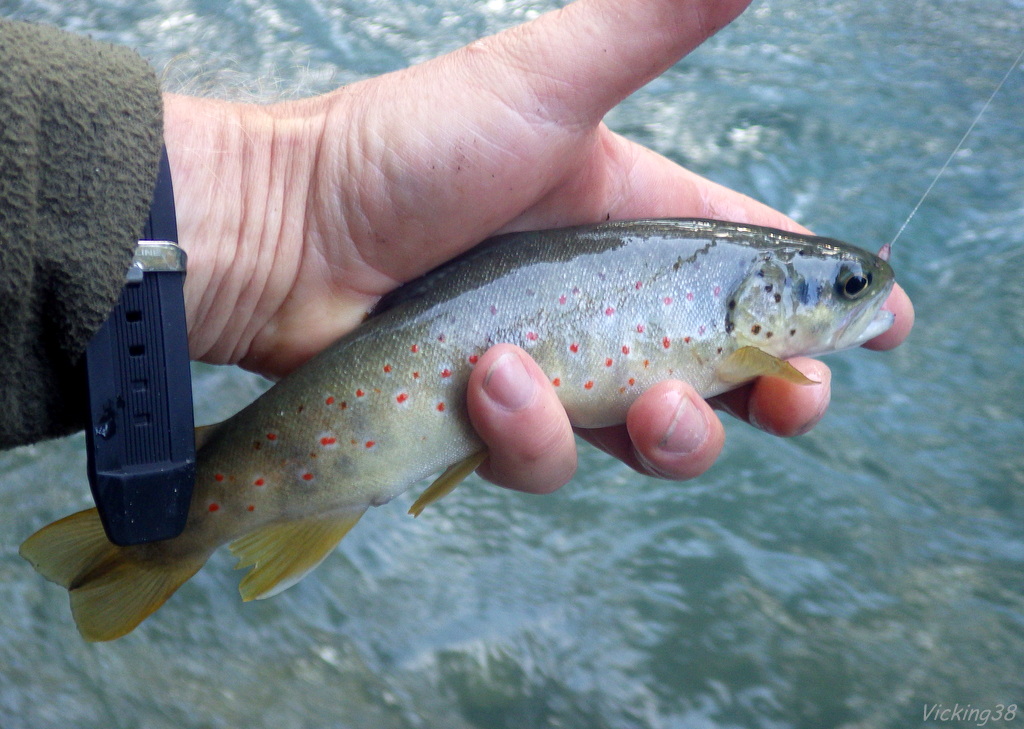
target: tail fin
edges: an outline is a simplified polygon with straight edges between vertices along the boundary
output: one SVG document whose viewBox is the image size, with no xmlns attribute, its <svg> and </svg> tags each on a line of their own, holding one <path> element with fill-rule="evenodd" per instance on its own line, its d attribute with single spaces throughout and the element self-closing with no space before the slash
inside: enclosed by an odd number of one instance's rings
<svg viewBox="0 0 1024 729">
<path fill-rule="evenodd" d="M 96 509 L 89 509 L 66 517 L 39 530 L 22 544 L 20 552 L 43 576 L 69 590 L 72 613 L 81 636 L 90 641 L 109 641 L 125 635 L 156 610 L 186 581 L 200 569 L 208 557 L 206 552 L 189 559 L 172 560 L 158 557 L 159 552 L 151 545 L 120 547 L 107 540 Z"/>
</svg>

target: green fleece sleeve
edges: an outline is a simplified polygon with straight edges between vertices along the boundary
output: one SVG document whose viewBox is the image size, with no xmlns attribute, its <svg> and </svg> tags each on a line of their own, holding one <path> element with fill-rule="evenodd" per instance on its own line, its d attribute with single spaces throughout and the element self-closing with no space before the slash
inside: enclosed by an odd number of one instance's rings
<svg viewBox="0 0 1024 729">
<path fill-rule="evenodd" d="M 115 304 L 151 202 L 162 139 L 162 104 L 158 82 L 145 61 L 133 52 L 45 27 L 0 20 L 0 449 L 68 433 L 83 427 L 86 415 L 82 355 L 87 344 Z"/>
</svg>

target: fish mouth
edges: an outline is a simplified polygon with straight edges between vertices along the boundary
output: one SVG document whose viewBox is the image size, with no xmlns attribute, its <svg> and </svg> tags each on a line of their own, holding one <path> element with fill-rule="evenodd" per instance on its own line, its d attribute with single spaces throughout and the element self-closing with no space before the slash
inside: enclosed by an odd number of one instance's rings
<svg viewBox="0 0 1024 729">
<path fill-rule="evenodd" d="M 851 314 L 843 324 L 838 328 L 833 342 L 834 352 L 858 346 L 880 335 L 889 329 L 894 324 L 895 316 L 892 312 L 880 308 L 875 311 L 866 325 L 860 325 L 871 311 L 864 311 Z"/>
</svg>

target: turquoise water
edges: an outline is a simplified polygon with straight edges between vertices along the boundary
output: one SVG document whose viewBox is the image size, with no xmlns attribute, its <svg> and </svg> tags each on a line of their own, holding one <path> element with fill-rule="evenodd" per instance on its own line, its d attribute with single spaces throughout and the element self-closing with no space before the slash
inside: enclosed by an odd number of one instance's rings
<svg viewBox="0 0 1024 729">
<path fill-rule="evenodd" d="M 223 551 L 137 632 L 114 644 L 83 645 L 72 625 L 64 592 L 40 579 L 16 553 L 21 540 L 41 525 L 89 503 L 82 440 L 77 437 L 0 454 L 0 728 L 449 727 L 750 727 L 765 728 L 975 726 L 979 721 L 924 722 L 925 706 L 988 708 L 1024 703 L 1024 317 L 1024 74 L 1018 66 L 895 246 L 893 266 L 917 306 L 918 324 L 907 345 L 891 353 L 853 352 L 834 356 L 835 390 L 831 411 L 815 432 L 784 442 L 729 422 L 727 451 L 708 475 L 682 485 L 645 479 L 584 445 L 577 479 L 551 497 L 529 497 L 472 481 L 416 521 L 404 515 L 410 498 L 371 512 L 315 574 L 273 600 L 241 605 L 231 561 Z M 875 248 L 893 236 L 1023 46 L 1021 0 L 760 0 L 739 21 L 609 115 L 609 125 L 706 175 L 781 208 L 818 232 Z M 546 1 L 385 0 L 89 1 L 0 1 L 0 13 L 47 22 L 139 48 L 174 84 L 202 73 L 202 85 L 273 95 L 315 92 L 422 60 L 556 6 Z M 195 367 L 200 422 L 227 416 L 263 389 L 260 380 L 230 368 Z M 1023 715 L 987 726 L 1024 725 Z"/>
</svg>

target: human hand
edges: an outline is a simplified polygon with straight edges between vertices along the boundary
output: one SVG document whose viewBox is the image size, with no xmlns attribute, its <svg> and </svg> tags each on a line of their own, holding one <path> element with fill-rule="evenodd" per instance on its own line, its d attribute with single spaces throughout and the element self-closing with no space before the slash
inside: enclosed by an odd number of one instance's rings
<svg viewBox="0 0 1024 729">
<path fill-rule="evenodd" d="M 319 97 L 263 107 L 167 95 L 165 133 L 174 178 L 181 241 L 191 257 L 186 292 L 192 356 L 209 362 L 235 363 L 270 376 L 282 376 L 355 326 L 379 296 L 498 232 L 640 217 L 710 217 L 803 231 L 782 214 L 706 180 L 613 133 L 600 122 L 607 111 L 702 42 L 741 11 L 749 0 L 580 0 L 560 10 L 421 65 L 356 84 Z M 548 491 L 569 479 L 576 461 L 570 426 L 550 384 L 526 354 L 501 344 L 482 357 L 470 381 L 469 406 L 473 423 L 489 446 L 490 458 L 480 471 L 500 484 L 531 491 Z M 642 471 L 672 478 L 693 477 L 711 465 L 723 444 L 722 426 L 708 405 L 682 382 L 665 382 L 649 390 L 633 405 L 626 425 L 581 433 L 588 439 Z M 819 361 L 799 360 L 795 364 L 822 385 L 799 387 L 766 378 L 713 401 L 715 405 L 781 436 L 806 430 L 823 414 L 829 399 L 828 371 Z M 887 348 L 903 340 L 913 320 L 909 299 L 897 288 L 886 306 L 896 314 L 896 327 L 874 343 Z"/>
</svg>

